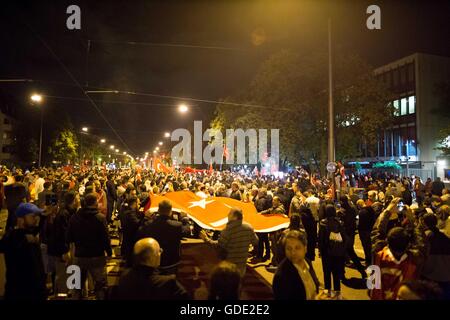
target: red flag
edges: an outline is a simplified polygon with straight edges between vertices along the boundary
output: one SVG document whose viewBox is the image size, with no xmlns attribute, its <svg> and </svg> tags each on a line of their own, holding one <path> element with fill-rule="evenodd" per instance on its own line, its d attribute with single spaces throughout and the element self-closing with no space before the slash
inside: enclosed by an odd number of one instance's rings
<svg viewBox="0 0 450 320">
<path fill-rule="evenodd" d="M 229 151 L 226 145 L 224 143 L 223 149 L 223 153 L 222 158 L 224 155 L 227 160 L 228 160 L 230 155 L 229 156 Z"/>
<path fill-rule="evenodd" d="M 156 172 L 161 172 L 168 173 L 172 172 L 172 168 L 169 168 L 163 164 L 161 160 L 157 158 L 154 158 L 153 165 L 154 168 Z"/>
<path fill-rule="evenodd" d="M 209 170 L 209 174 L 212 174 L 213 173 L 213 169 L 212 162 L 210 162 Z"/>
<path fill-rule="evenodd" d="M 176 192 L 167 192 L 164 196 L 150 194 L 151 199 L 150 212 L 154 212 L 158 210 L 158 204 L 163 200 L 170 200 L 172 204 L 172 210 L 176 212 L 183 212 L 202 228 L 213 230 L 222 230 L 226 225 L 228 221 L 228 214 L 233 207 L 240 208 L 243 213 L 243 220 L 253 226 L 255 232 L 273 232 L 282 229 L 287 228 L 289 224 L 289 219 L 284 215 L 278 214 L 262 215 L 258 214 L 256 209 L 253 203 L 245 203 L 234 199 L 222 197 L 212 197 L 205 199 L 201 198 L 190 191 L 178 191 Z"/>
</svg>

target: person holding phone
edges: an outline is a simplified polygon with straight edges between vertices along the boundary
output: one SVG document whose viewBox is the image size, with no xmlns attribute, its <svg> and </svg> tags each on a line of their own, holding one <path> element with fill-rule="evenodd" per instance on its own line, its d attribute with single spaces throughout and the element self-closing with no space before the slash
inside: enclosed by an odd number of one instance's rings
<svg viewBox="0 0 450 320">
<path fill-rule="evenodd" d="M 393 199 L 385 210 L 379 216 L 376 221 L 371 235 L 372 239 L 373 248 L 372 252 L 379 250 L 380 245 L 377 240 L 381 240 L 383 241 L 387 239 L 387 235 L 392 228 L 398 227 L 402 227 L 406 229 L 411 233 L 414 229 L 414 222 L 415 220 L 412 211 L 408 206 L 404 204 L 403 199 L 398 197 Z"/>
</svg>

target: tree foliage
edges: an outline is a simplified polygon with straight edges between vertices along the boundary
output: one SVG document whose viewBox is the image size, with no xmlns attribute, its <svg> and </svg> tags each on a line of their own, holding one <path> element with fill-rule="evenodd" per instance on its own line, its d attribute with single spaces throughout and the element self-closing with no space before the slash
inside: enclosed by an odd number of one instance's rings
<svg viewBox="0 0 450 320">
<path fill-rule="evenodd" d="M 53 140 L 49 149 L 49 153 L 54 161 L 58 161 L 64 164 L 71 162 L 75 162 L 78 157 L 78 144 L 77 137 L 73 130 L 69 128 L 64 128 L 58 132 Z"/>
<path fill-rule="evenodd" d="M 227 98 L 223 101 L 234 101 L 259 106 L 237 107 L 220 103 L 216 108 L 215 118 L 211 124 L 213 128 L 221 129 L 230 128 L 276 128 L 280 129 L 280 159 L 285 159 L 294 164 L 306 163 L 313 164 L 323 169 L 327 155 L 328 83 L 328 66 L 326 53 L 315 53 L 305 57 L 291 51 L 284 50 L 273 55 L 263 63 L 248 87 L 234 96 Z M 384 84 L 377 80 L 373 75 L 371 67 L 356 55 L 348 55 L 338 52 L 335 57 L 334 70 L 334 94 L 336 145 L 336 157 L 342 159 L 361 156 L 361 150 L 358 146 L 364 144 L 370 152 L 374 152 L 378 133 L 392 122 L 394 109 L 387 103 L 392 99 Z"/>
</svg>

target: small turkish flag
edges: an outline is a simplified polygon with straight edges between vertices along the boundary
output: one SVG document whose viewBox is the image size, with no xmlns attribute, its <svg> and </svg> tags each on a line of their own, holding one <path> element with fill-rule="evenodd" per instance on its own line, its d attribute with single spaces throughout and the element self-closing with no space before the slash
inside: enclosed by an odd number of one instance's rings
<svg viewBox="0 0 450 320">
<path fill-rule="evenodd" d="M 168 168 L 167 166 L 163 164 L 161 160 L 157 158 L 154 158 L 153 165 L 156 172 L 157 172 L 171 173 L 173 171 L 172 168 Z"/>
</svg>

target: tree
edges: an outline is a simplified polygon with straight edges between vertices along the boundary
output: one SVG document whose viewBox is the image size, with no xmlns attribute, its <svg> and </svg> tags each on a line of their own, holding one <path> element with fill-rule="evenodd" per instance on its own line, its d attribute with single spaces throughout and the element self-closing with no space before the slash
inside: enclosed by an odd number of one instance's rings
<svg viewBox="0 0 450 320">
<path fill-rule="evenodd" d="M 78 143 L 76 135 L 72 129 L 68 128 L 59 131 L 56 136 L 53 140 L 49 149 L 49 153 L 55 161 L 63 163 L 75 162 L 78 157 Z"/>
<path fill-rule="evenodd" d="M 438 117 L 449 120 L 450 116 L 448 112 L 450 105 L 450 80 L 445 82 L 441 82 L 436 85 L 434 93 L 439 97 L 439 102 L 436 108 L 432 110 Z M 436 149 L 441 151 L 443 155 L 450 155 L 450 124 L 446 128 L 442 128 L 439 132 L 439 145 Z"/>
<path fill-rule="evenodd" d="M 223 104 L 219 104 L 216 109 L 215 119 L 210 124 L 217 129 L 233 128 L 280 128 L 280 159 L 285 159 L 294 164 L 309 164 L 323 171 L 327 158 L 327 129 L 328 97 L 327 82 L 328 78 L 327 57 L 326 53 L 318 53 L 308 56 L 301 56 L 286 49 L 275 54 L 265 61 L 247 88 L 235 96 L 226 98 L 225 101 L 234 101 L 261 106 L 238 108 Z M 369 65 L 356 55 L 346 55 L 338 50 L 336 55 L 334 72 L 335 86 L 334 94 L 336 135 L 336 151 L 337 159 L 362 156 L 361 150 L 358 145 L 365 144 L 370 153 L 374 154 L 378 133 L 390 124 L 393 118 L 393 108 L 388 104 L 392 97 L 385 86 L 373 76 L 372 69 Z"/>
<path fill-rule="evenodd" d="M 441 130 L 440 132 L 439 145 L 436 149 L 441 151 L 443 156 L 450 156 L 450 125 L 446 128 Z"/>
</svg>

